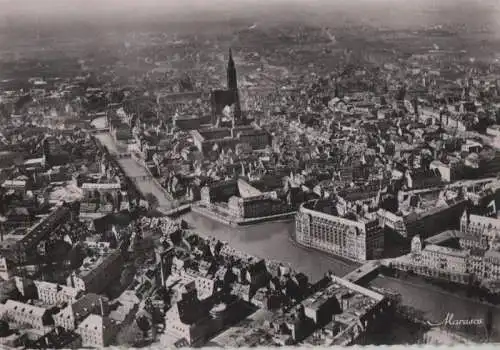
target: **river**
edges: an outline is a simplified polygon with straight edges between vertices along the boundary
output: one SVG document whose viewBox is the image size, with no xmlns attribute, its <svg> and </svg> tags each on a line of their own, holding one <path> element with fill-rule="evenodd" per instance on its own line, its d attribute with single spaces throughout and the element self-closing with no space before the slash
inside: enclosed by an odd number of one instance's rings
<svg viewBox="0 0 500 350">
<path fill-rule="evenodd" d="M 346 262 L 317 251 L 305 249 L 296 245 L 290 238 L 295 229 L 293 221 L 265 223 L 237 228 L 233 228 L 191 212 L 182 217 L 203 236 L 210 236 L 229 243 L 234 248 L 255 256 L 287 263 L 295 269 L 308 275 L 312 282 L 319 279 L 328 271 L 332 271 L 339 276 L 343 276 L 354 269 L 356 265 L 351 262 Z M 384 277 L 378 277 L 371 284 L 389 289 L 402 293 L 403 303 L 424 312 L 426 318 L 434 322 L 438 322 L 444 320 L 447 314 L 453 314 L 454 319 L 460 319 L 477 318 L 484 319 L 488 306 L 477 301 L 448 292 L 422 281 L 409 281 Z M 132 177 L 142 175 L 141 166 L 131 159 L 123 159 L 119 161 L 127 174 Z M 159 188 L 150 181 L 138 181 L 139 188 L 154 194 L 162 202 L 167 200 Z M 491 337 L 491 341 L 500 341 L 500 307 L 493 307 L 494 330 Z M 111 138 L 101 137 L 105 144 L 114 143 Z"/>
<path fill-rule="evenodd" d="M 139 190 L 142 194 L 152 193 L 158 200 L 158 205 L 162 208 L 168 210 L 173 209 L 173 204 L 165 194 L 162 188 L 154 181 L 150 179 L 140 180 L 135 182 Z M 124 170 L 127 176 L 128 176 L 132 179 L 139 177 L 148 177 L 149 175 L 144 167 L 131 158 L 122 158 L 118 160 L 118 162 Z M 105 146 L 106 146 L 111 154 L 118 154 L 126 151 L 126 147 L 123 145 L 117 145 L 110 135 L 106 132 L 101 134 L 96 134 L 96 138 Z"/>
<path fill-rule="evenodd" d="M 200 235 L 211 236 L 227 242 L 234 248 L 262 258 L 282 261 L 289 264 L 295 269 L 308 275 L 312 282 L 317 280 L 330 270 L 337 275 L 342 276 L 353 270 L 356 264 L 336 259 L 326 254 L 312 250 L 308 250 L 296 245 L 289 237 L 294 230 L 294 222 L 279 222 L 265 223 L 244 227 L 232 228 L 192 212 L 182 216 L 188 223 L 199 231 Z M 413 307 L 424 312 L 426 318 L 434 322 L 443 321 L 448 313 L 453 314 L 454 319 L 484 318 L 488 307 L 478 301 L 447 292 L 436 286 L 430 285 L 422 281 L 409 281 L 384 277 L 378 277 L 371 283 L 375 286 L 386 288 L 402 293 L 403 304 Z M 500 308 L 493 306 L 494 322 L 494 332 L 492 336 L 492 341 L 500 341 Z"/>
</svg>

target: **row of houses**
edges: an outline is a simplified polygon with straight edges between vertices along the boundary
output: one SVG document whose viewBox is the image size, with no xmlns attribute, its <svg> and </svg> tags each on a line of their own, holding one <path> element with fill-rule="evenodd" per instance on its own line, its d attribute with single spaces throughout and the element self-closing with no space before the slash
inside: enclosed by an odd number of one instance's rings
<svg viewBox="0 0 500 350">
<path fill-rule="evenodd" d="M 16 286 L 25 299 L 32 298 L 28 303 L 9 299 L 5 304 L 0 305 L 0 317 L 18 327 L 22 327 L 34 330 L 45 337 L 52 334 L 49 338 L 58 338 L 61 334 L 68 339 L 68 334 L 72 334 L 71 340 L 78 335 L 79 344 L 84 347 L 92 347 L 101 348 L 111 344 L 120 330 L 132 321 L 138 309 L 140 301 L 133 291 L 125 291 L 116 300 L 110 300 L 106 297 L 95 293 L 81 293 L 82 291 L 74 288 L 43 281 L 33 281 L 23 278 L 15 277 Z"/>
</svg>

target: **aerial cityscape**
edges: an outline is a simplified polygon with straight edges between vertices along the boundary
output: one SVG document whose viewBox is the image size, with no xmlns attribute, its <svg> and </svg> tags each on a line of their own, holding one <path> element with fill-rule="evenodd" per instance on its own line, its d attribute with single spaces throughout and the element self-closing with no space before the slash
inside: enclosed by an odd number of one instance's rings
<svg viewBox="0 0 500 350">
<path fill-rule="evenodd" d="M 500 342 L 500 24 L 500 6 L 494 1 L 417 1 L 407 4 L 393 0 L 340 2 L 288 0 L 243 0 L 231 4 L 194 0 L 172 2 L 103 0 L 102 8 L 96 1 L 40 1 L 0 4 L 0 118 L 0 348 L 49 349 L 120 347 L 147 348 L 281 346 L 328 346 L 422 344 L 447 345 Z"/>
</svg>

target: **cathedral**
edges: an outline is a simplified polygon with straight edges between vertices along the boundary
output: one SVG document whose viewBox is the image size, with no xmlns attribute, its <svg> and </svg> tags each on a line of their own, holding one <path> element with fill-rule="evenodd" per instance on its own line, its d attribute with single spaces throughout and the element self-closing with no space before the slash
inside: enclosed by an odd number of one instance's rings
<svg viewBox="0 0 500 350">
<path fill-rule="evenodd" d="M 206 155 L 218 153 L 220 151 L 230 149 L 234 150 L 237 144 L 247 144 L 254 150 L 263 149 L 272 143 L 272 138 L 270 134 L 259 126 L 254 123 L 249 123 L 247 119 L 242 115 L 236 70 L 231 50 L 229 50 L 229 58 L 227 68 L 227 88 L 224 90 L 213 90 L 211 93 L 211 119 L 209 127 L 203 127 L 191 128 L 191 134 L 195 144 L 200 151 Z M 222 116 L 225 114 L 228 107 L 232 110 L 232 120 L 231 125 L 221 125 L 220 121 Z"/>
<path fill-rule="evenodd" d="M 230 48 L 229 53 L 229 58 L 227 68 L 227 89 L 223 90 L 216 90 L 212 91 L 211 96 L 212 118 L 212 124 L 217 125 L 217 120 L 222 114 L 225 108 L 229 106 L 234 108 L 234 124 L 242 124 L 243 121 L 242 116 L 238 86 L 237 81 L 237 76 L 235 64 L 232 56 L 232 52 Z"/>
</svg>

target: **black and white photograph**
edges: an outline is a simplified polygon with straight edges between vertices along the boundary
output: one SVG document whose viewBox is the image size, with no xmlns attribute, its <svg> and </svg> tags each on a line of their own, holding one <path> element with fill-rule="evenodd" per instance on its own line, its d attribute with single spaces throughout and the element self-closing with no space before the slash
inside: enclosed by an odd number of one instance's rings
<svg viewBox="0 0 500 350">
<path fill-rule="evenodd" d="M 500 342 L 500 0 L 0 0 L 0 349 L 144 349 L 272 347 L 417 346 L 475 346 Z"/>
</svg>

